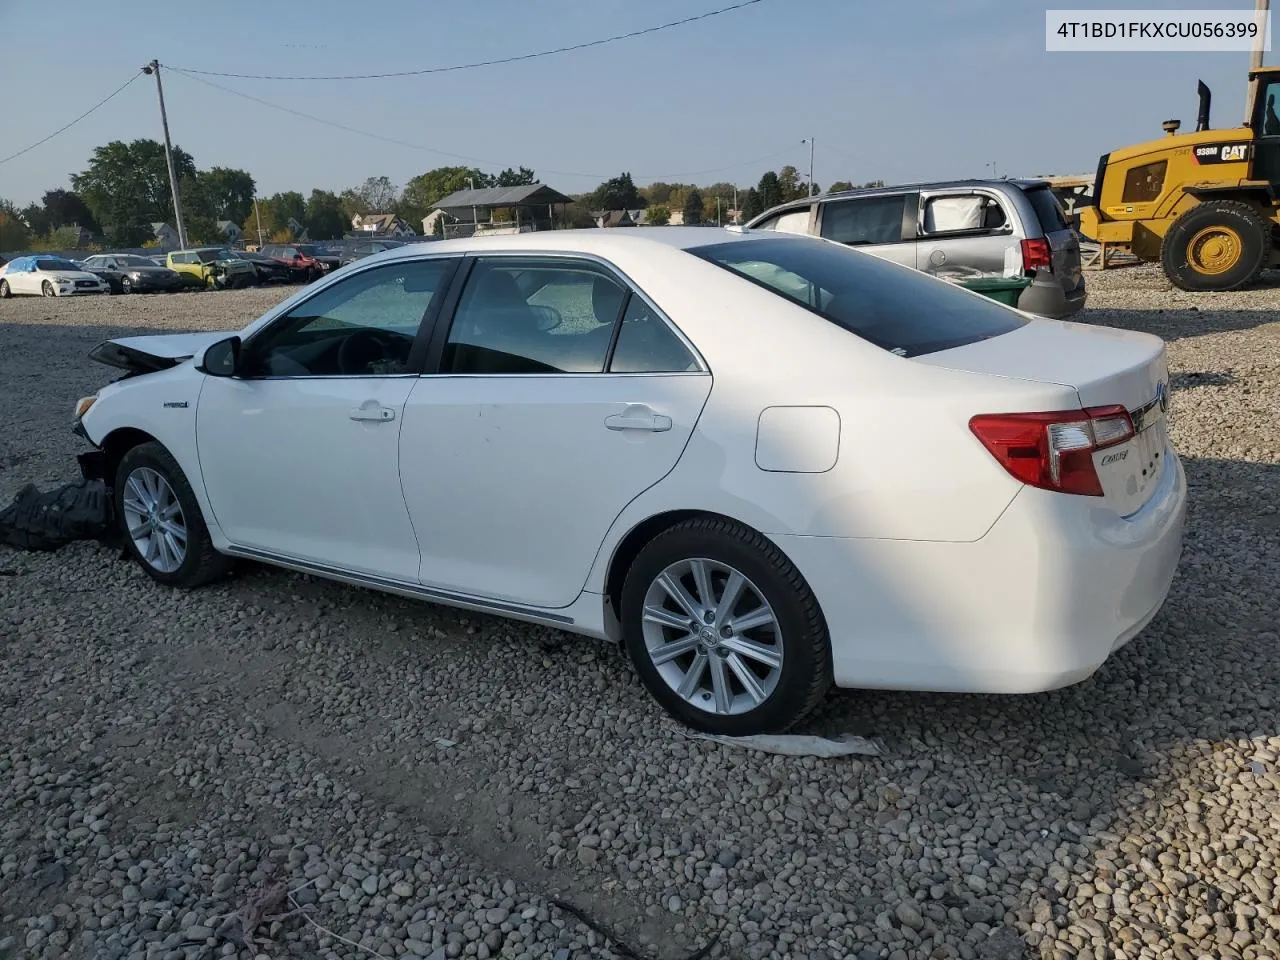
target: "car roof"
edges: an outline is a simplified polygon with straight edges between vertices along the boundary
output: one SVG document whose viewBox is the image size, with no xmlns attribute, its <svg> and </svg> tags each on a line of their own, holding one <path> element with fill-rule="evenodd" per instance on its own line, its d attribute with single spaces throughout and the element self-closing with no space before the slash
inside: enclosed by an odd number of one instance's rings
<svg viewBox="0 0 1280 960">
<path fill-rule="evenodd" d="M 787 209 L 804 207 L 813 202 L 825 202 L 835 199 L 851 197 L 871 197 L 924 190 L 986 188 L 999 190 L 1013 187 L 1023 191 L 1049 185 L 1048 181 L 1035 178 L 970 178 L 949 180 L 912 182 L 881 187 L 857 187 L 841 191 L 827 192 L 774 205 L 762 212 L 759 216 Z"/>
<path fill-rule="evenodd" d="M 751 231 L 738 227 L 655 226 L 626 228 L 578 228 L 442 240 L 423 240 L 388 249 L 365 259 L 362 263 L 411 257 L 422 253 L 443 254 L 482 254 L 487 251 L 511 251 L 585 253 L 606 253 L 622 249 L 637 250 L 656 247 L 684 250 L 717 243 L 778 238 L 782 236 L 801 242 L 814 242 L 816 238 L 761 231 Z"/>
</svg>

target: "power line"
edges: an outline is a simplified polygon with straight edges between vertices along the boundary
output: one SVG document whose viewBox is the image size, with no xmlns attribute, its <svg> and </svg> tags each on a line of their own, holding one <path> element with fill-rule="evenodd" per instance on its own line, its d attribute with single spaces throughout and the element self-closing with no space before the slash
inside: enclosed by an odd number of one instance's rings
<svg viewBox="0 0 1280 960">
<path fill-rule="evenodd" d="M 19 157 L 54 138 L 90 115 L 121 92 L 136 80 L 139 75 L 135 73 L 123 84 L 106 97 L 91 107 L 73 120 L 47 136 L 23 149 L 6 157 L 0 158 L 0 165 Z"/>
<path fill-rule="evenodd" d="M 375 74 L 323 75 L 260 75 L 200 70 L 163 65 L 168 69 L 199 75 L 241 79 L 307 81 L 329 81 L 379 79 L 444 73 L 530 60 L 598 46 L 665 30 L 721 15 L 760 3 L 765 0 L 742 0 L 737 3 L 683 19 L 600 39 L 509 57 L 463 64 Z"/>
<path fill-rule="evenodd" d="M 190 71 L 180 68 L 168 66 L 170 72 L 221 91 L 288 114 L 348 132 L 406 148 L 490 167 L 500 167 L 505 165 L 492 160 L 437 149 L 364 130 L 275 103 L 195 75 Z M 763 156 L 709 169 L 659 174 L 634 174 L 642 179 L 661 180 L 700 175 L 743 167 L 773 159 L 791 151 L 793 147 L 789 146 Z M 543 172 L 560 176 L 609 178 L 615 174 L 609 174 L 541 168 Z"/>
</svg>

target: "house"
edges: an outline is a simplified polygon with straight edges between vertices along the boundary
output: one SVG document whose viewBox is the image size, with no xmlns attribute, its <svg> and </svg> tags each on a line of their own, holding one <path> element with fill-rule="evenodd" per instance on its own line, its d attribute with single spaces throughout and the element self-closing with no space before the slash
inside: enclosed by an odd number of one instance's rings
<svg viewBox="0 0 1280 960">
<path fill-rule="evenodd" d="M 226 239 L 228 243 L 234 244 L 241 240 L 243 236 L 243 232 L 241 227 L 232 221 L 228 220 L 221 220 L 216 223 L 217 230 Z"/>
<path fill-rule="evenodd" d="M 178 248 L 181 244 L 177 230 L 165 222 L 154 222 L 150 224 L 154 237 L 158 241 L 160 248 L 166 250 Z"/>
<path fill-rule="evenodd" d="M 645 223 L 646 215 L 645 209 L 641 208 L 626 211 L 635 225 L 642 225 Z"/>
<path fill-rule="evenodd" d="M 429 237 L 437 235 L 437 226 L 446 215 L 442 210 L 436 209 L 423 218 L 422 223 L 422 235 Z"/>
<path fill-rule="evenodd" d="M 410 224 L 404 219 L 389 213 L 358 215 L 352 216 L 352 225 L 354 230 L 364 235 L 383 237 L 417 236 Z"/>
<path fill-rule="evenodd" d="M 636 226 L 636 222 L 627 210 L 601 211 L 596 217 L 597 227 L 631 227 Z"/>
</svg>

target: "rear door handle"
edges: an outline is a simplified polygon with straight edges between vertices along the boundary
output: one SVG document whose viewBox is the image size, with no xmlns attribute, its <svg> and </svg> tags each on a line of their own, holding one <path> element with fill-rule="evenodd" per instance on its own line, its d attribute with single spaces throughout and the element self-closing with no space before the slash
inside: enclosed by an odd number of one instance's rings
<svg viewBox="0 0 1280 960">
<path fill-rule="evenodd" d="M 663 432 L 671 429 L 672 421 L 670 417 L 657 414 L 644 405 L 634 405 L 628 407 L 624 413 L 608 416 L 604 421 L 607 428 L 611 430 L 637 430 L 653 432 Z"/>
<path fill-rule="evenodd" d="M 377 405 L 369 405 L 350 409 L 349 418 L 356 421 L 373 421 L 378 422 L 395 420 L 395 413 L 393 409 Z"/>
</svg>

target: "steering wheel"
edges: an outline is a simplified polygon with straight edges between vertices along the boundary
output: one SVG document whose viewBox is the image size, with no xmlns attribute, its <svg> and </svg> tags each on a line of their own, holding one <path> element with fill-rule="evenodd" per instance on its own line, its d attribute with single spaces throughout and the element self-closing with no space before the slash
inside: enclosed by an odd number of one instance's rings
<svg viewBox="0 0 1280 960">
<path fill-rule="evenodd" d="M 345 375 L 356 375 L 370 372 L 371 365 L 379 361 L 402 360 L 400 346 L 396 338 L 386 332 L 373 328 L 365 328 L 351 333 L 342 340 L 337 351 L 338 369 Z"/>
</svg>

